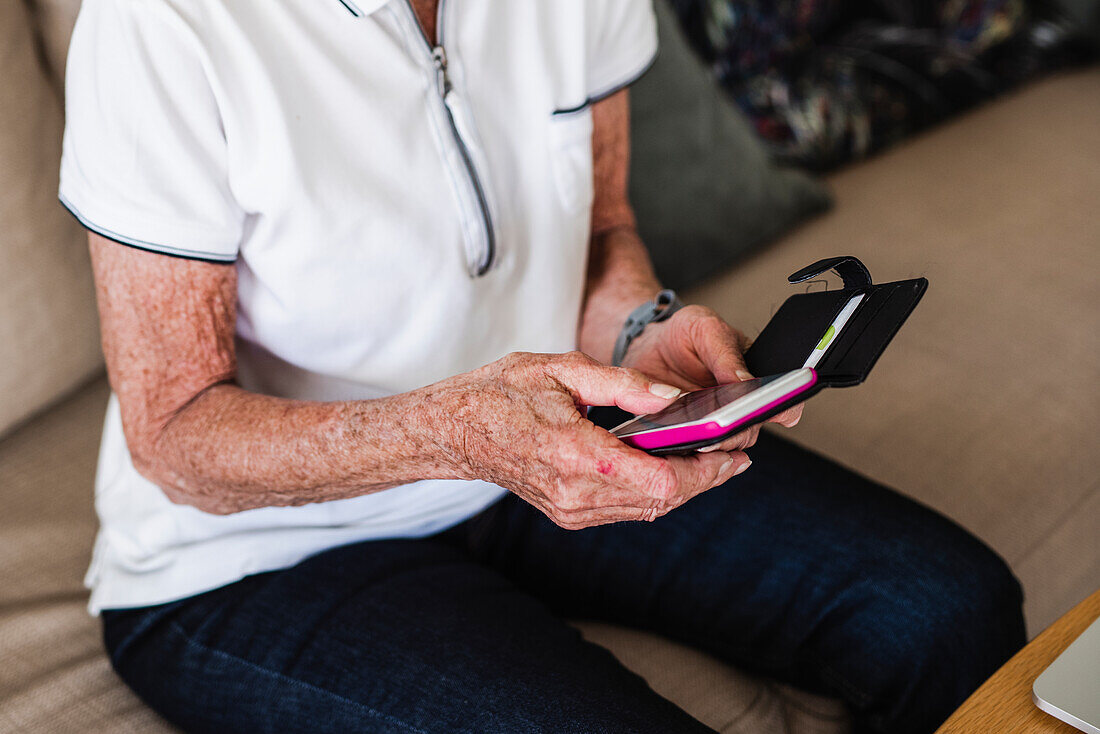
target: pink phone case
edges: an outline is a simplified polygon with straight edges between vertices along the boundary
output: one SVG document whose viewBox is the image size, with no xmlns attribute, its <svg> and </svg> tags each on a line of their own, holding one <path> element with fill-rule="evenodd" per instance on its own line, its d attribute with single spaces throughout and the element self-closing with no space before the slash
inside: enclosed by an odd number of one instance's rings
<svg viewBox="0 0 1100 734">
<path fill-rule="evenodd" d="M 669 449 L 673 447 L 688 447 L 697 448 L 720 441 L 741 431 L 774 412 L 776 408 L 786 403 L 797 404 L 791 400 L 808 391 L 818 383 L 817 372 L 812 370 L 812 379 L 806 384 L 795 388 L 773 401 L 728 426 L 713 422 L 692 426 L 671 427 L 635 436 L 620 437 L 622 441 L 631 446 L 645 450 Z"/>
</svg>

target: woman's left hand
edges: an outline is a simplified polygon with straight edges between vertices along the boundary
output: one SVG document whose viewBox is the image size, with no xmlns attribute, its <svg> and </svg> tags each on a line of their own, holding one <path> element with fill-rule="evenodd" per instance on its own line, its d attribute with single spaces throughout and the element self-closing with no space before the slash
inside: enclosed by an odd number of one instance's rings
<svg viewBox="0 0 1100 734">
<path fill-rule="evenodd" d="M 696 304 L 682 308 L 665 321 L 650 324 L 641 335 L 630 345 L 622 366 L 637 369 L 653 379 L 687 390 L 694 390 L 715 385 L 747 380 L 752 378 L 744 362 L 743 353 L 750 341 L 711 309 Z M 759 424 L 705 450 L 738 450 L 747 448 L 755 444 L 760 428 Z M 791 427 L 797 424 L 803 414 L 801 404 L 773 417 L 768 421 Z"/>
</svg>

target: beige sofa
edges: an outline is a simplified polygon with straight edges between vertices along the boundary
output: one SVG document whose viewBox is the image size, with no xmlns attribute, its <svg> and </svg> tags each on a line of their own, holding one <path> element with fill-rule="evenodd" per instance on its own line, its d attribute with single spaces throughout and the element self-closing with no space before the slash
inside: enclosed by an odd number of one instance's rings
<svg viewBox="0 0 1100 734">
<path fill-rule="evenodd" d="M 925 274 L 931 281 L 928 297 L 864 386 L 817 397 L 793 437 L 931 504 L 979 534 L 1005 556 L 1025 584 L 1029 626 L 1033 635 L 1100 584 L 1100 451 L 1100 403 L 1094 382 L 1100 375 L 1100 75 L 1095 68 L 1044 81 L 876 159 L 832 177 L 836 210 L 689 295 L 714 306 L 750 332 L 758 331 L 788 291 L 784 275 L 824 255 L 856 253 L 884 280 Z M 0 732 L 109 732 L 170 730 L 115 679 L 99 643 L 98 624 L 85 614 L 81 579 L 93 539 L 92 480 L 107 391 L 97 344 L 93 297 L 82 233 L 54 201 L 61 118 L 59 73 L 76 0 L 5 0 L 0 9 L 0 278 L 0 715 Z M 693 651 L 642 633 L 580 622 L 586 635 L 607 646 L 662 693 L 722 732 L 830 732 L 848 729 L 843 706 L 742 674 Z"/>
</svg>

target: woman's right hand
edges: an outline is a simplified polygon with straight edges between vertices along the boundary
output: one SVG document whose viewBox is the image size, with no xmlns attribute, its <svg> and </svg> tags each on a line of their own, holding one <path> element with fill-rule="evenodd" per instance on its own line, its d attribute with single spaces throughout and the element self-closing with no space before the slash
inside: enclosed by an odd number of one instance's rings
<svg viewBox="0 0 1100 734">
<path fill-rule="evenodd" d="M 630 447 L 584 418 L 581 406 L 617 406 L 634 414 L 649 413 L 664 409 L 679 393 L 679 389 L 654 382 L 636 370 L 606 366 L 579 352 L 564 354 L 514 353 L 477 370 L 444 381 L 429 388 L 439 424 L 450 426 L 437 435 L 459 478 L 488 480 L 514 492 L 563 528 L 575 529 L 626 520 L 653 520 L 704 491 L 721 484 L 747 468 L 750 462 L 742 451 L 717 451 L 684 457 L 655 457 Z"/>
</svg>

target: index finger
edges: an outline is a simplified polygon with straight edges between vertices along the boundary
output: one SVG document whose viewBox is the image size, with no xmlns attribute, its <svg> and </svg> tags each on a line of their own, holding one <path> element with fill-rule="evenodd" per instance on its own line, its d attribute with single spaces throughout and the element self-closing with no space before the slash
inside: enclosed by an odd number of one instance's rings
<svg viewBox="0 0 1100 734">
<path fill-rule="evenodd" d="M 743 355 L 751 345 L 753 340 L 730 326 L 726 325 L 727 340 L 731 340 L 736 344 L 736 348 L 731 348 L 728 343 L 725 349 L 718 350 L 709 357 L 709 362 L 707 355 L 701 355 L 708 367 L 718 380 L 719 384 L 725 381 L 722 377 L 727 376 L 732 372 L 738 380 L 748 380 L 754 377 L 749 371 Z M 791 428 L 798 424 L 802 416 L 803 410 L 803 404 L 798 404 L 770 418 L 766 422 L 773 422 Z"/>
<path fill-rule="evenodd" d="M 802 416 L 803 412 L 804 403 L 800 403 L 774 416 L 767 421 L 772 422 L 785 426 L 783 427 L 791 428 L 798 424 Z"/>
</svg>

